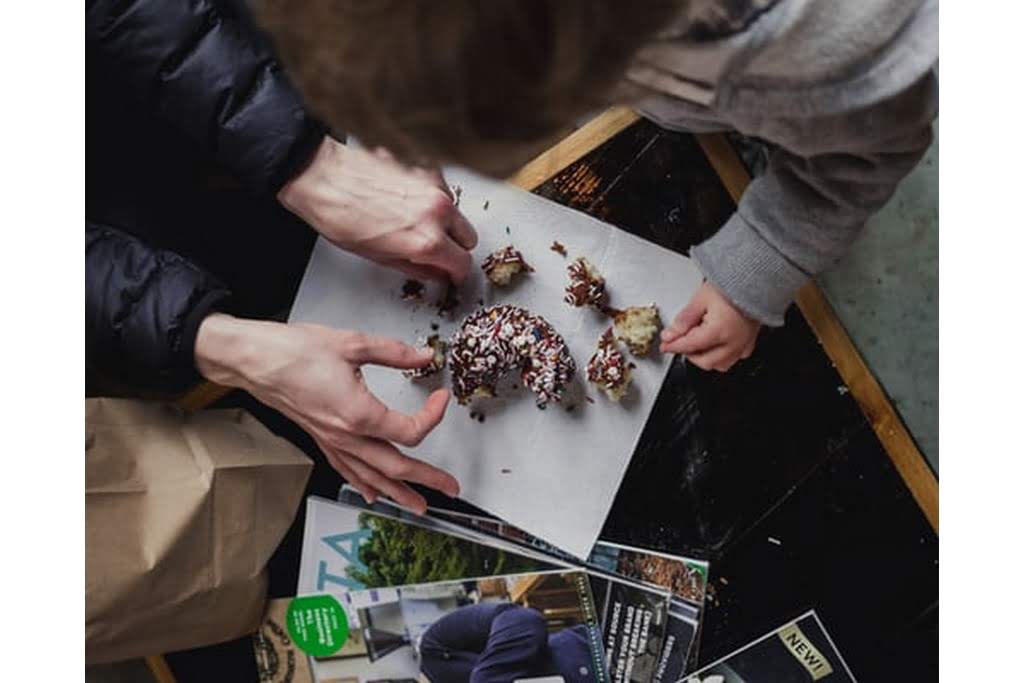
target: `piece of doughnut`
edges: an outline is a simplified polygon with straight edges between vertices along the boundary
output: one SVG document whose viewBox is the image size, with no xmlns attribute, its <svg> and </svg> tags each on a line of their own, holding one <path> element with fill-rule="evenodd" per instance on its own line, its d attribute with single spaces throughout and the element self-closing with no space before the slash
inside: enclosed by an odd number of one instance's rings
<svg viewBox="0 0 1024 683">
<path fill-rule="evenodd" d="M 631 373 L 633 365 L 627 362 L 623 354 L 619 349 L 611 327 L 599 338 L 598 348 L 587 364 L 587 377 L 589 381 L 603 391 L 612 402 L 619 402 L 627 392 L 631 382 Z"/>
<path fill-rule="evenodd" d="M 481 268 L 490 282 L 497 286 L 507 286 L 515 276 L 521 273 L 528 273 L 534 270 L 525 260 L 521 252 L 514 247 L 509 245 L 487 256 L 481 264 Z"/>
<path fill-rule="evenodd" d="M 563 339 L 546 320 L 520 307 L 511 305 L 499 305 L 480 310 L 470 315 L 452 337 L 450 348 L 453 393 L 460 404 L 465 404 L 475 397 L 495 395 L 497 382 L 508 373 L 518 371 L 523 385 L 535 394 L 537 406 L 543 408 L 550 402 L 559 402 L 566 386 L 575 372 L 576 366 Z"/>
<path fill-rule="evenodd" d="M 614 316 L 614 332 L 617 339 L 625 344 L 633 355 L 638 356 L 646 355 L 651 349 L 661 327 L 661 322 L 658 308 L 652 304 L 648 306 L 637 306 L 615 311 Z"/>
<path fill-rule="evenodd" d="M 429 348 L 433 350 L 434 354 L 433 358 L 429 364 L 420 368 L 416 368 L 404 371 L 404 374 L 411 379 L 419 379 L 428 377 L 438 373 L 445 367 L 446 362 L 447 342 L 441 339 L 439 335 L 433 334 L 426 338 L 419 346 L 422 348 Z"/>
<path fill-rule="evenodd" d="M 567 268 L 569 282 L 565 290 L 565 302 L 574 307 L 589 305 L 601 309 L 606 303 L 608 298 L 603 277 L 591 263 L 585 257 L 579 257 L 571 262 Z"/>
</svg>

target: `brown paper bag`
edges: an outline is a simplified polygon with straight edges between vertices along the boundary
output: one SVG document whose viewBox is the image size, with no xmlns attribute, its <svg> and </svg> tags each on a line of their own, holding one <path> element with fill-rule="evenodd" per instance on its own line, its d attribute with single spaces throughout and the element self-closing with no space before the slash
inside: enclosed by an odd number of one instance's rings
<svg viewBox="0 0 1024 683">
<path fill-rule="evenodd" d="M 228 640 L 256 630 L 265 606 L 266 563 L 291 524 L 312 467 L 310 460 L 289 442 L 275 436 L 243 410 L 227 410 L 186 414 L 172 406 L 117 399 L 87 399 L 86 403 L 86 657 L 89 664 L 179 650 Z"/>
</svg>

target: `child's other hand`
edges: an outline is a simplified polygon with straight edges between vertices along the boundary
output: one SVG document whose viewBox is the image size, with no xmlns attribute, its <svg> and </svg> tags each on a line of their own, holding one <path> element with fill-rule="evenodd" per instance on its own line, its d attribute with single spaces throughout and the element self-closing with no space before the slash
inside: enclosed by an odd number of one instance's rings
<svg viewBox="0 0 1024 683">
<path fill-rule="evenodd" d="M 687 305 L 661 333 L 660 352 L 686 355 L 691 363 L 705 370 L 728 371 L 738 360 L 748 358 L 754 349 L 761 324 L 747 316 L 733 305 L 726 297 L 709 282 L 705 282 Z"/>
</svg>

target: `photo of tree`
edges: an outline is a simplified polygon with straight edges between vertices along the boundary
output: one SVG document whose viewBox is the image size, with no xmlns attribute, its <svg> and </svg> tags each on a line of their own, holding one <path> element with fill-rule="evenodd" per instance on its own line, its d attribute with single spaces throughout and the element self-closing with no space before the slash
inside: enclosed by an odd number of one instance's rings
<svg viewBox="0 0 1024 683">
<path fill-rule="evenodd" d="M 363 513 L 359 517 L 360 528 L 371 532 L 370 537 L 359 545 L 358 553 L 360 564 L 352 564 L 345 569 L 349 577 L 369 588 L 373 588 L 437 582 L 461 578 L 494 576 L 548 570 L 552 565 L 475 543 L 378 515 Z"/>
</svg>

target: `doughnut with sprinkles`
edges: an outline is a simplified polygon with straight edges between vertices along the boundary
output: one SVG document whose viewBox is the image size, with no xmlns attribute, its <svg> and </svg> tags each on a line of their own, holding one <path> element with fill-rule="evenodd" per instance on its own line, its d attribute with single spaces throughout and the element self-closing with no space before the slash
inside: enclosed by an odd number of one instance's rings
<svg viewBox="0 0 1024 683">
<path fill-rule="evenodd" d="M 523 385 L 535 394 L 537 407 L 544 408 L 550 402 L 559 402 L 567 385 L 576 371 L 576 365 L 564 340 L 548 321 L 519 306 L 499 305 L 480 310 L 470 315 L 452 337 L 449 356 L 454 394 L 460 404 L 468 404 L 474 397 L 495 396 L 497 382 L 508 373 L 518 371 Z"/>
</svg>

